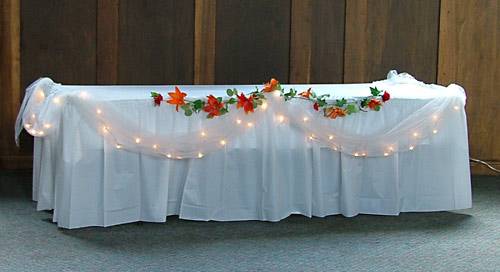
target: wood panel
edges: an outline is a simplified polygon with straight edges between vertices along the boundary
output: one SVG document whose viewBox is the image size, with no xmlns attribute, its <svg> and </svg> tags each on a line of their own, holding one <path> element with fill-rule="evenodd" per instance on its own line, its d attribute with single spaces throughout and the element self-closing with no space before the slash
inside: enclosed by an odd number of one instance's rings
<svg viewBox="0 0 500 272">
<path fill-rule="evenodd" d="M 118 58 L 119 54 L 118 50 L 119 13 L 119 0 L 97 0 L 97 41 L 96 39 L 97 47 L 97 73 L 96 78 L 98 84 L 118 84 Z"/>
<path fill-rule="evenodd" d="M 266 81 L 271 77 L 275 77 L 283 82 L 287 82 L 289 77 L 290 11 L 290 0 L 268 1 L 261 0 L 249 1 L 217 0 L 216 17 L 217 27 L 216 31 L 215 82 L 220 84 L 225 83 L 239 84 L 244 83 L 254 84 Z"/>
<path fill-rule="evenodd" d="M 346 3 L 346 19 L 344 75 L 344 82 L 368 82 L 384 78 L 389 70 L 393 69 L 410 73 L 417 78 L 426 82 L 436 82 L 439 11 L 439 0 L 380 0 L 376 1 L 366 0 L 353 0 Z"/>
<path fill-rule="evenodd" d="M 21 6 L 22 25 L 21 48 L 22 86 L 25 87 L 40 76 L 47 76 L 60 83 L 77 84 L 94 84 L 96 80 L 96 0 L 73 1 L 69 0 L 50 1 L 24 0 Z"/>
<path fill-rule="evenodd" d="M 331 0 L 292 0 L 291 32 L 290 53 L 290 83 L 343 83 L 344 41 L 345 0 L 329 1 Z"/>
<path fill-rule="evenodd" d="M 215 80 L 215 44 L 216 22 L 216 0 L 195 0 L 195 26 L 194 63 L 194 84 L 214 84 Z"/>
<path fill-rule="evenodd" d="M 25 167 L 31 163 L 29 156 L 23 156 L 15 146 L 14 139 L 14 125 L 21 98 L 20 79 L 20 6 L 18 0 L 0 0 L 0 42 L 0 81 L 0 94 L 2 98 L 0 102 L 0 138 L 0 169 L 15 168 L 21 168 Z"/>
<path fill-rule="evenodd" d="M 498 102 L 500 98 L 500 84 L 498 80 L 500 73 L 500 62 L 498 58 L 500 54 L 500 6 L 499 1 L 486 1 L 464 0 L 460 1 L 448 0 L 442 0 L 441 4 L 438 79 L 439 84 L 457 83 L 463 86 L 467 93 L 467 102 L 466 109 L 468 118 L 470 155 L 474 157 L 492 162 L 496 166 L 500 165 L 500 141 L 498 137 L 500 133 L 500 123 L 497 118 L 500 114 L 500 106 Z M 485 169 L 481 166 L 472 167 L 474 173 L 483 173 Z"/>
<path fill-rule="evenodd" d="M 96 1 L 89 0 L 75 1 L 66 0 L 62 1 L 47 1 L 27 0 L 21 2 L 21 85 L 23 89 L 38 78 L 44 76 L 52 78 L 56 82 L 71 84 L 96 84 Z M 23 132 L 21 139 L 21 151 L 25 154 L 32 154 L 33 144 L 32 137 Z"/>
<path fill-rule="evenodd" d="M 193 84 L 194 38 L 194 0 L 179 1 L 171 0 L 166 1 L 158 0 L 137 1 L 131 0 L 121 0 L 119 8 L 118 81 L 122 84 Z"/>
</svg>

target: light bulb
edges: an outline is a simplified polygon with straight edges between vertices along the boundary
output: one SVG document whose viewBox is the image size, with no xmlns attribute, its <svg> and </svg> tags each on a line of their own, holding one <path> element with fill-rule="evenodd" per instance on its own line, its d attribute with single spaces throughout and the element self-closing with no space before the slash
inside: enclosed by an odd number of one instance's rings
<svg viewBox="0 0 500 272">
<path fill-rule="evenodd" d="M 266 110 L 268 106 L 268 103 L 265 101 L 264 100 L 261 106 L 261 108 L 262 110 Z"/>
<path fill-rule="evenodd" d="M 277 120 L 281 123 L 283 123 L 285 119 L 286 118 L 282 115 L 278 115 L 277 118 Z"/>
<path fill-rule="evenodd" d="M 205 137 L 206 136 L 206 132 L 203 131 L 199 134 L 203 137 Z"/>
<path fill-rule="evenodd" d="M 156 144 L 155 143 L 152 147 L 154 148 L 152 149 L 158 149 L 158 145 Z"/>
<path fill-rule="evenodd" d="M 453 108 L 455 108 L 453 109 L 458 111 L 459 110 L 459 106 L 455 105 Z"/>
<path fill-rule="evenodd" d="M 180 159 L 179 160 L 183 158 L 181 156 L 177 156 L 176 159 Z"/>
<path fill-rule="evenodd" d="M 389 154 L 390 153 L 386 152 L 382 155 L 387 156 L 389 156 Z"/>
<path fill-rule="evenodd" d="M 307 117 L 303 117 L 303 121 L 306 122 L 310 119 Z"/>
<path fill-rule="evenodd" d="M 102 132 L 105 133 L 109 132 L 108 131 L 108 127 L 107 126 L 103 126 L 102 128 Z"/>
<path fill-rule="evenodd" d="M 43 125 L 45 129 L 46 128 L 48 128 L 46 129 L 51 128 L 51 124 L 47 123 Z"/>
<path fill-rule="evenodd" d="M 86 91 L 82 91 L 79 93 L 79 97 L 82 99 L 86 99 L 88 97 L 88 93 Z"/>
<path fill-rule="evenodd" d="M 30 129 L 31 128 L 31 124 L 27 124 L 29 123 L 25 124 L 24 126 L 26 129 Z"/>
<path fill-rule="evenodd" d="M 38 131 L 38 135 L 41 136 L 45 135 L 44 134 L 44 131 Z"/>
<path fill-rule="evenodd" d="M 358 154 L 360 153 L 356 152 L 355 151 L 354 156 L 358 157 L 360 155 Z"/>
<path fill-rule="evenodd" d="M 241 124 L 242 122 L 242 120 L 241 119 L 237 119 L 236 122 L 237 124 Z"/>
<path fill-rule="evenodd" d="M 416 132 L 414 132 L 413 135 L 414 137 L 418 137 L 420 135 Z"/>
<path fill-rule="evenodd" d="M 437 134 L 438 132 L 437 128 L 436 130 L 435 128 L 432 132 L 434 133 L 432 134 Z"/>
<path fill-rule="evenodd" d="M 409 150 L 414 150 L 414 146 L 412 144 L 410 147 L 409 145 Z"/>
<path fill-rule="evenodd" d="M 253 127 L 254 124 L 252 122 L 248 122 L 247 125 L 249 127 Z"/>
<path fill-rule="evenodd" d="M 203 153 L 199 152 L 198 154 L 198 158 L 201 158 L 205 155 Z"/>
<path fill-rule="evenodd" d="M 59 105 L 61 103 L 61 99 L 58 97 L 54 97 L 52 101 L 54 102 L 52 103 Z"/>
<path fill-rule="evenodd" d="M 223 146 L 226 145 L 226 141 L 224 140 L 220 140 L 220 144 Z"/>
<path fill-rule="evenodd" d="M 328 138 L 330 140 L 331 140 L 335 137 L 333 135 L 329 135 Z"/>
<path fill-rule="evenodd" d="M 118 149 L 121 149 L 122 147 L 122 145 L 121 144 L 117 144 L 114 146 Z"/>
<path fill-rule="evenodd" d="M 102 112 L 102 110 L 100 109 L 96 109 L 96 112 L 99 116 Z"/>
<path fill-rule="evenodd" d="M 141 138 L 135 138 L 135 143 L 139 144 L 141 142 Z"/>
<path fill-rule="evenodd" d="M 432 118 L 433 120 L 437 120 L 438 118 L 438 116 L 437 115 L 433 115 Z"/>
<path fill-rule="evenodd" d="M 171 158 L 172 156 L 170 153 L 165 155 L 168 157 L 166 158 Z"/>
</svg>

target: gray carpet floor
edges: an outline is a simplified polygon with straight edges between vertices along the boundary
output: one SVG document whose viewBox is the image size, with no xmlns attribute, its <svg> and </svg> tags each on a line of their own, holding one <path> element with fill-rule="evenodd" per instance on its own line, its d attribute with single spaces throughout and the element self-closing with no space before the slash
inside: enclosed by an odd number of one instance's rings
<svg viewBox="0 0 500 272">
<path fill-rule="evenodd" d="M 500 271 L 500 177 L 473 177 L 473 209 L 454 212 L 406 213 L 396 216 L 376 216 L 362 215 L 352 218 L 333 216 L 325 218 L 308 218 L 301 216 L 293 216 L 276 223 L 250 221 L 246 222 L 197 222 L 181 220 L 170 216 L 165 224 L 135 223 L 106 228 L 88 228 L 64 231 L 51 222 L 51 214 L 47 212 L 36 212 L 35 205 L 29 198 L 29 181 L 24 188 L 9 191 L 6 180 L 29 179 L 29 175 L 5 174 L 0 176 L 4 181 L 0 187 L 0 260 L 0 271 Z"/>
</svg>

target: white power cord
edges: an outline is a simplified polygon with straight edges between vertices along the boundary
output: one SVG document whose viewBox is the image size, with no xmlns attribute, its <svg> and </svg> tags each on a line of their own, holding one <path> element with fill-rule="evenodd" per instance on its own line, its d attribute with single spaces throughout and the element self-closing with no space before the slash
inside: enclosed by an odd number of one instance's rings
<svg viewBox="0 0 500 272">
<path fill-rule="evenodd" d="M 497 173 L 500 173 L 500 170 L 498 169 L 497 169 L 486 162 L 481 160 L 470 157 L 470 161 L 477 163 L 482 164 L 489 168 L 491 170 Z"/>
</svg>

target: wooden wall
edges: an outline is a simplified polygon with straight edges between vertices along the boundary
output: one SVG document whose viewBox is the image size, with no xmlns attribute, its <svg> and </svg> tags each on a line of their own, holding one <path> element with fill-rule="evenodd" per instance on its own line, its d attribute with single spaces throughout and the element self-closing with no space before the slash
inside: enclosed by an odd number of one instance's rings
<svg viewBox="0 0 500 272">
<path fill-rule="evenodd" d="M 500 0 L 248 0 L 147 0 L 143 1 L 121 0 L 46 0 L 0 0 L 0 35 L 2 42 L 0 49 L 0 168 L 21 168 L 30 167 L 32 145 L 29 136 L 23 136 L 21 149 L 14 148 L 13 139 L 13 122 L 25 87 L 40 76 L 48 76 L 61 83 L 98 84 L 188 84 L 261 83 L 271 76 L 279 78 L 282 82 L 333 83 L 367 82 L 384 78 L 390 69 L 409 72 L 422 81 L 447 85 L 453 82 L 464 86 L 468 94 L 467 106 L 471 155 L 500 165 L 500 140 L 494 137 L 500 134 L 500 123 L 495 119 L 499 115 L 500 85 L 496 79 L 500 74 L 498 57 L 500 49 L 499 36 Z M 474 173 L 488 173 L 480 167 L 473 166 Z"/>
</svg>

